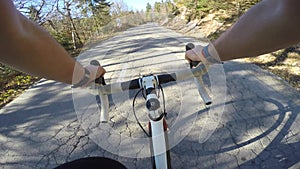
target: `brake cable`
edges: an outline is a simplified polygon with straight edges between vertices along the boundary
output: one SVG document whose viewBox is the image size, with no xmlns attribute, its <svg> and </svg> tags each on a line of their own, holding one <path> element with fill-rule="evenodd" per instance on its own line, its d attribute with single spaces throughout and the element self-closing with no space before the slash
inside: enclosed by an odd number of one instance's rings
<svg viewBox="0 0 300 169">
<path fill-rule="evenodd" d="M 135 95 L 134 97 L 132 107 L 133 105 L 133 113 L 137 123 L 139 126 L 143 131 L 147 137 L 151 137 L 150 135 L 144 128 L 138 119 L 135 111 L 135 102 L 137 97 L 144 89 L 145 88 L 141 88 Z M 162 92 L 163 104 L 163 113 L 166 118 L 167 112 L 166 114 L 166 109 L 165 98 L 164 91 L 161 85 L 158 85 L 161 92 Z M 144 99 L 146 99 L 145 94 L 144 96 L 144 92 L 143 94 L 142 92 Z"/>
<path fill-rule="evenodd" d="M 133 108 L 133 113 L 136 120 L 139 126 L 143 131 L 146 135 L 147 137 L 151 137 L 149 133 L 145 130 L 139 121 L 136 115 L 135 108 L 135 101 L 138 95 L 143 89 L 142 87 L 136 94 L 134 97 L 133 102 L 133 106 L 132 104 Z"/>
</svg>

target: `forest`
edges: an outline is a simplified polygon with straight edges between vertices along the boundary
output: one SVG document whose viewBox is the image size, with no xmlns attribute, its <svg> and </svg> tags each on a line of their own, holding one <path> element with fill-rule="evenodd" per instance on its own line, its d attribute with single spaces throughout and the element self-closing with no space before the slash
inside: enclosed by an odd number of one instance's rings
<svg viewBox="0 0 300 169">
<path fill-rule="evenodd" d="M 114 0 L 112 1 L 106 0 L 36 0 L 14 0 L 16 6 L 19 11 L 30 19 L 43 27 L 62 45 L 71 53 L 80 50 L 82 46 L 93 38 L 93 40 L 98 40 L 106 36 L 110 36 L 111 33 L 125 30 L 130 27 L 139 25 L 151 21 L 156 21 L 162 17 L 160 16 L 175 16 L 180 13 L 179 8 L 183 7 L 183 6 L 189 9 L 191 15 L 187 15 L 187 22 L 193 19 L 203 17 L 214 10 L 231 10 L 235 9 L 238 16 L 251 6 L 258 2 L 259 0 L 185 0 L 164 0 L 154 3 L 153 7 L 149 3 L 145 5 L 145 10 L 137 11 L 132 10 L 126 3 L 124 0 Z"/>
<path fill-rule="evenodd" d="M 155 12 L 162 13 L 166 13 L 166 11 L 172 13 L 176 6 L 170 1 L 162 1 L 155 4 L 155 7 L 148 4 L 146 10 L 146 3 L 145 6 L 145 10 L 137 11 L 132 10 L 123 0 L 115 0 L 111 1 L 105 0 L 27 0 L 14 0 L 14 3 L 17 9 L 25 16 L 48 31 L 70 54 L 72 57 L 76 57 L 87 43 L 95 42 L 112 36 L 117 33 L 132 27 L 149 22 L 153 22 L 158 15 L 150 14 Z M 7 66 L 0 64 L 0 108 L 12 100 L 33 84 L 40 79 L 15 70 Z"/>
<path fill-rule="evenodd" d="M 33 0 L 13 0 L 16 7 L 21 13 L 31 20 L 45 29 L 69 52 L 71 56 L 76 57 L 87 43 L 97 42 L 110 37 L 129 28 L 150 22 L 158 22 L 164 18 L 172 19 L 181 13 L 183 7 L 189 11 L 185 15 L 185 24 L 196 19 L 200 20 L 204 18 L 209 14 L 222 11 L 229 17 L 220 17 L 214 18 L 221 22 L 228 22 L 230 25 L 239 17 L 252 6 L 261 0 L 171 0 L 159 0 L 152 5 L 149 3 L 145 5 L 145 10 L 137 11 L 128 6 L 124 0 Z M 0 64 L 0 108 L 15 98 L 23 91 L 29 87 L 39 79 L 38 77 L 33 77 Z M 217 32 L 208 38 L 212 40 L 222 32 Z"/>
</svg>

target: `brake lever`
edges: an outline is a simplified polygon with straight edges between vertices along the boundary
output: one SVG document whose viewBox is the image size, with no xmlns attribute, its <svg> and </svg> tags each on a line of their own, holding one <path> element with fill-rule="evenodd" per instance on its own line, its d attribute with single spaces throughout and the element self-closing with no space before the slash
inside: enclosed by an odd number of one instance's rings
<svg viewBox="0 0 300 169">
<path fill-rule="evenodd" d="M 186 51 L 191 50 L 195 48 L 195 45 L 192 43 L 188 43 L 186 46 Z M 191 70 L 192 68 L 197 66 L 200 62 L 201 61 L 192 61 L 189 63 L 190 65 Z"/>
<path fill-rule="evenodd" d="M 210 105 L 212 104 L 212 100 L 204 86 L 204 84 L 203 80 L 201 76 L 196 76 L 198 77 L 194 77 L 195 82 L 199 93 L 202 99 L 206 105 Z M 191 68 L 196 67 L 202 62 L 198 61 L 194 61 L 190 62 L 190 69 L 193 69 Z M 186 46 L 186 51 L 191 50 L 196 47 L 195 46 L 193 43 L 188 43 Z"/>
<path fill-rule="evenodd" d="M 95 83 L 97 84 L 106 85 L 105 81 L 104 76 L 100 76 L 102 77 L 97 77 L 99 78 L 95 79 Z M 93 60 L 89 63 L 92 65 L 96 66 L 100 66 L 100 64 L 97 60 Z"/>
<path fill-rule="evenodd" d="M 97 98 L 95 99 L 99 100 L 97 101 L 101 103 L 100 108 L 100 122 L 103 123 L 107 123 L 109 119 L 109 103 L 108 96 L 104 94 L 101 94 L 99 91 L 99 95 L 95 97 Z M 102 76 L 100 77 L 96 79 L 95 78 L 95 83 L 98 84 L 102 85 L 106 85 L 105 81 L 104 76 Z M 89 63 L 92 65 L 96 66 L 100 66 L 100 64 L 97 60 L 93 60 Z"/>
</svg>

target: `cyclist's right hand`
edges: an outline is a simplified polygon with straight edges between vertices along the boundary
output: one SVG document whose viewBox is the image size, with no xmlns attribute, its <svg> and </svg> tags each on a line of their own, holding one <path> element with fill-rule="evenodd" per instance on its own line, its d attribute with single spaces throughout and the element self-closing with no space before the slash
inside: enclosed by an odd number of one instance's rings
<svg viewBox="0 0 300 169">
<path fill-rule="evenodd" d="M 206 60 L 202 54 L 203 46 L 199 45 L 196 46 L 192 49 L 191 50 L 187 50 L 185 54 L 185 59 L 189 61 L 189 62 L 196 61 L 200 61 L 205 62 Z"/>
<path fill-rule="evenodd" d="M 209 45 L 205 46 L 197 45 L 193 48 L 191 49 L 186 51 L 185 58 L 187 60 L 190 62 L 197 61 L 203 62 L 205 64 L 213 64 L 217 63 L 218 64 L 222 63 L 216 51 L 208 48 L 212 48 Z M 212 52 L 210 51 L 208 50 L 212 50 Z"/>
</svg>

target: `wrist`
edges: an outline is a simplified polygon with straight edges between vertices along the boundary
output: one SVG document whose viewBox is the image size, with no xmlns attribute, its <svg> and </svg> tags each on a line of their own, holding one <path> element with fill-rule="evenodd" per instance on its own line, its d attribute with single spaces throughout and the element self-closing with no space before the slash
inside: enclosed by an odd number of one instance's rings
<svg viewBox="0 0 300 169">
<path fill-rule="evenodd" d="M 72 88 L 82 87 L 83 86 L 87 84 L 90 80 L 91 73 L 90 72 L 88 69 L 81 67 L 75 79 L 73 79 L 73 83 Z"/>
<path fill-rule="evenodd" d="M 206 61 L 211 64 L 218 63 L 222 63 L 217 54 L 216 55 L 216 51 L 215 53 L 210 45 L 208 45 L 204 47 L 203 48 L 201 52 Z"/>
<path fill-rule="evenodd" d="M 205 46 L 202 48 L 202 54 L 204 57 L 206 59 L 211 56 L 208 50 L 209 45 Z"/>
</svg>

